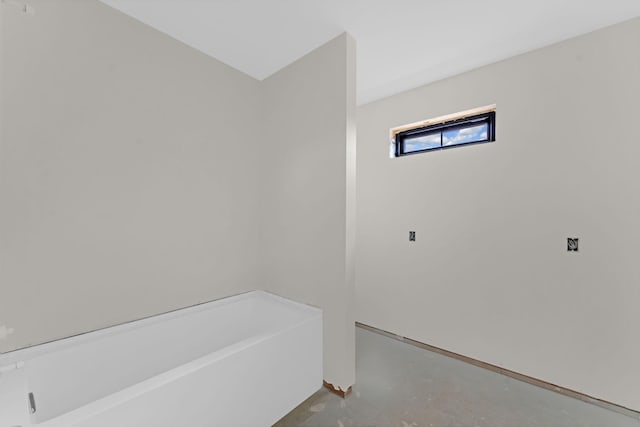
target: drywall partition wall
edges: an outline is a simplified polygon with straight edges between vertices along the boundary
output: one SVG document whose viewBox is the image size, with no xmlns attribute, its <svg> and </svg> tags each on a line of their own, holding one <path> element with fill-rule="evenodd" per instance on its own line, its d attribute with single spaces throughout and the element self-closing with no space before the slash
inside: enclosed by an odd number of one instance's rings
<svg viewBox="0 0 640 427">
<path fill-rule="evenodd" d="M 4 55 L 3 51 L 4 47 L 5 32 L 4 13 L 4 8 L 0 7 L 0 138 L 2 138 L 2 131 L 3 109 L 4 99 L 3 87 L 1 83 L 3 80 L 3 68 Z"/>
<path fill-rule="evenodd" d="M 5 24 L 5 19 L 4 8 L 0 6 L 0 145 L 4 138 L 3 122 L 4 118 L 3 109 L 5 100 L 3 79 L 4 67 L 4 56 Z M 0 157 L 0 169 L 2 164 L 2 157 Z M 0 329 L 2 326 L 0 323 Z M 2 268 L 0 264 L 0 269 Z M 1 168 L 0 171 L 1 174 Z"/>
<path fill-rule="evenodd" d="M 264 121 L 261 156 L 263 165 L 261 214 L 262 222 L 263 275 L 268 290 L 292 299 L 322 307 L 324 314 L 324 380 L 345 391 L 355 382 L 355 343 L 353 295 L 354 277 L 355 153 L 355 46 L 352 37 L 343 34 L 272 76 L 263 81 Z"/>
<path fill-rule="evenodd" d="M 635 124 L 640 113 L 640 20 L 636 19 L 360 107 L 358 111 L 357 195 L 358 235 L 356 300 L 358 321 L 640 411 L 640 341 L 636 336 L 640 317 L 640 253 L 636 242 L 640 241 L 640 167 L 640 129 Z M 493 103 L 497 103 L 496 142 L 389 159 L 389 131 L 392 127 Z M 567 237 L 579 237 L 579 252 L 567 253 Z M 416 231 L 416 242 L 409 242 L 408 231 Z"/>
<path fill-rule="evenodd" d="M 1 352 L 114 324 L 259 287 L 257 279 L 258 221 L 258 180 L 256 148 L 261 141 L 239 136 L 256 134 L 260 83 L 94 0 L 28 0 L 35 13 L 24 13 L 9 2 L 0 4 L 4 18 L 2 32 L 2 139 L 0 143 L 0 326 L 15 331 L 0 343 Z"/>
</svg>

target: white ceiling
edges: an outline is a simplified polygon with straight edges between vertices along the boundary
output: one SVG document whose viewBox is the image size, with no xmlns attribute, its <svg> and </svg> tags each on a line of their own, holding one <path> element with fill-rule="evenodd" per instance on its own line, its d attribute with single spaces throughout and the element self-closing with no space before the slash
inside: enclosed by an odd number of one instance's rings
<svg viewBox="0 0 640 427">
<path fill-rule="evenodd" d="M 107 4 L 257 79 L 263 79 L 345 31 L 349 32 L 357 41 L 358 61 L 358 100 L 360 104 L 368 102 L 606 26 L 640 16 L 640 0 L 315 0 L 101 0 Z"/>
</svg>

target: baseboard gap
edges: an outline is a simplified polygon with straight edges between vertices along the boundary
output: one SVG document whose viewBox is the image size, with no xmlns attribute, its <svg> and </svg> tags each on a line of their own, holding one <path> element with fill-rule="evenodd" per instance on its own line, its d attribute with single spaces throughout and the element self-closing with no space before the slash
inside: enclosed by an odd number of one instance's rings
<svg viewBox="0 0 640 427">
<path fill-rule="evenodd" d="M 582 401 L 636 419 L 640 419 L 640 412 L 634 410 L 620 405 L 597 398 L 523 374 L 513 371 L 475 359 L 418 341 L 359 322 L 356 322 L 356 327 L 402 342 L 479 367 L 514 379 Z"/>
</svg>

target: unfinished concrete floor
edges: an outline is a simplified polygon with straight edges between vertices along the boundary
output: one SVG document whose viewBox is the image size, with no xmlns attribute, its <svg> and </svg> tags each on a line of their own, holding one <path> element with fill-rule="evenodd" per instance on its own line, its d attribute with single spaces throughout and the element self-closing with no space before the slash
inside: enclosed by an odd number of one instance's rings
<svg viewBox="0 0 640 427">
<path fill-rule="evenodd" d="M 456 426 L 525 427 L 585 426 L 602 427 L 640 427 L 640 419 L 621 414 L 550 391 L 362 329 L 356 327 L 356 368 L 357 382 L 351 394 L 344 400 L 323 388 L 278 422 L 274 427 L 367 427 L 371 426 L 390 427 Z"/>
</svg>

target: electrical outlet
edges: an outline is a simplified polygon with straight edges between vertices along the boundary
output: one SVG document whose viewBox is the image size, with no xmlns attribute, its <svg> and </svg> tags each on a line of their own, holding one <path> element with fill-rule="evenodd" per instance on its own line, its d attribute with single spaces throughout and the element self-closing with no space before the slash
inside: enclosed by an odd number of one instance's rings
<svg viewBox="0 0 640 427">
<path fill-rule="evenodd" d="M 567 238 L 567 251 L 572 252 L 576 252 L 578 251 L 579 239 L 577 238 Z"/>
<path fill-rule="evenodd" d="M 416 232 L 414 231 L 409 231 L 409 241 L 416 241 Z"/>
</svg>

